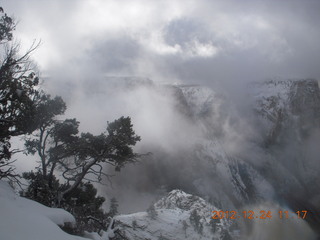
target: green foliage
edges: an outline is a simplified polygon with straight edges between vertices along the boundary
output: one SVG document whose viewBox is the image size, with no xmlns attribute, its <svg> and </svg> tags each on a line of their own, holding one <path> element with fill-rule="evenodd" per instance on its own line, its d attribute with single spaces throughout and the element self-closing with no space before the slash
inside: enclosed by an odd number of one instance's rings
<svg viewBox="0 0 320 240">
<path fill-rule="evenodd" d="M 0 22 L 0 43 L 2 43 L 6 41 L 11 41 L 13 37 L 12 31 L 14 30 L 15 26 L 14 20 L 5 13 L 2 7 L 0 7 L 0 15 L 1 13 Z"/>
<path fill-rule="evenodd" d="M 97 192 L 91 183 L 84 183 L 88 176 L 95 177 L 93 181 L 100 182 L 105 174 L 102 170 L 102 163 L 112 164 L 117 172 L 128 163 L 136 161 L 138 154 L 134 153 L 132 148 L 141 138 L 134 133 L 130 117 L 122 117 L 108 124 L 106 131 L 98 135 L 94 135 L 90 133 L 78 133 L 79 123 L 76 119 L 57 120 L 57 116 L 65 113 L 66 105 L 61 97 L 52 97 L 39 89 L 39 79 L 35 72 L 35 68 L 29 58 L 31 53 L 39 46 L 34 43 L 24 55 L 19 55 L 19 45 L 9 44 L 13 37 L 12 32 L 15 27 L 14 20 L 6 15 L 0 6 L 0 47 L 4 47 L 0 51 L 0 179 L 12 175 L 12 171 L 10 159 L 12 154 L 10 142 L 11 137 L 35 133 L 25 141 L 26 154 L 38 154 L 40 158 L 40 165 L 37 172 L 24 173 L 23 177 L 29 181 L 30 185 L 23 194 L 27 197 L 48 206 L 60 206 L 73 213 L 78 221 L 75 233 L 80 234 L 85 230 L 90 231 L 98 231 L 106 226 L 107 215 L 101 208 L 104 198 L 96 196 Z M 109 215 L 113 216 L 117 214 L 118 203 L 114 200 L 111 205 Z M 55 175 L 59 171 L 67 182 L 61 185 Z"/>
<path fill-rule="evenodd" d="M 75 118 L 73 119 L 67 119 L 62 122 L 58 122 L 56 121 L 54 126 L 53 126 L 51 135 L 54 140 L 54 142 L 75 142 L 77 139 L 77 137 L 76 137 L 79 132 L 78 127 L 79 127 L 79 123 Z"/>
<path fill-rule="evenodd" d="M 18 54 L 20 45 L 9 43 L 13 38 L 12 32 L 15 28 L 15 21 L 5 13 L 0 6 L 0 93 L 0 178 L 14 176 L 12 172 L 13 168 L 9 167 L 12 162 L 10 159 L 12 155 L 10 140 L 12 136 L 17 136 L 31 133 L 40 126 L 34 121 L 37 114 L 37 106 L 40 101 L 40 97 L 42 93 L 37 87 L 39 83 L 39 79 L 33 70 L 35 69 L 29 58 L 30 54 L 37 48 L 37 45 L 32 45 L 29 50 L 22 55 Z"/>
<path fill-rule="evenodd" d="M 115 166 L 115 168 L 118 172 L 127 162 L 133 162 L 137 156 L 133 151 L 132 147 L 139 141 L 140 141 L 140 137 L 136 135 L 132 127 L 131 121 L 130 117 L 122 117 L 110 123 L 108 123 L 107 132 L 103 133 L 99 135 L 95 136 L 90 133 L 82 133 L 78 143 L 79 148 L 78 157 L 81 159 L 92 158 L 96 158 L 98 154 L 100 159 L 97 159 L 97 162 L 106 162 L 110 163 Z"/>
<path fill-rule="evenodd" d="M 115 169 L 118 171 L 123 167 L 125 163 L 132 161 L 138 156 L 133 153 L 132 146 L 134 146 L 137 142 L 141 140 L 141 138 L 135 134 L 131 121 L 130 117 L 122 117 L 108 124 L 107 130 L 109 139 L 111 139 L 110 145 L 112 146 L 113 156 L 112 155 L 113 161 L 116 165 Z"/>
<path fill-rule="evenodd" d="M 24 193 L 23 191 L 23 196 L 38 202 L 49 207 L 55 206 L 57 201 L 59 188 L 60 186 L 59 182 L 54 176 L 52 183 L 53 183 L 50 187 L 49 184 L 48 177 L 42 175 L 41 172 L 36 172 L 30 171 L 32 172 L 27 172 L 23 173 L 23 177 L 27 180 L 29 181 L 29 185 L 26 191 Z"/>
<path fill-rule="evenodd" d="M 61 206 L 75 216 L 77 223 L 76 228 L 73 229 L 73 234 L 82 235 L 84 231 L 94 232 L 98 232 L 102 229 L 106 229 L 108 218 L 109 215 L 104 212 L 102 208 L 102 205 L 106 199 L 100 196 L 97 196 L 97 191 L 95 187 L 89 182 L 85 183 L 81 183 L 76 189 L 65 196 L 62 202 Z M 70 187 L 63 184 L 62 189 Z"/>
<path fill-rule="evenodd" d="M 44 128 L 51 125 L 56 122 L 55 121 L 55 117 L 58 115 L 63 115 L 66 109 L 66 105 L 62 98 L 59 95 L 53 98 L 48 94 L 46 94 L 42 93 L 38 103 L 36 107 L 36 113 L 37 113 L 34 119 L 34 124 L 40 128 Z"/>
<path fill-rule="evenodd" d="M 38 78 L 31 72 L 21 76 L 18 69 L 22 64 L 14 52 L 9 52 L 5 59 L 0 66 L 0 142 L 4 143 L 6 147 L 2 152 L 2 158 L 11 159 L 10 145 L 9 141 L 12 136 L 17 136 L 33 132 L 38 126 L 34 123 L 34 119 L 37 113 L 36 110 L 36 106 L 39 100 L 40 92 L 35 88 L 38 84 Z M 28 70 L 20 70 L 24 71 Z"/>
<path fill-rule="evenodd" d="M 105 199 L 96 195 L 96 190 L 91 183 L 82 183 L 87 179 L 89 174 L 93 181 L 100 182 L 105 175 L 101 163 L 107 163 L 112 164 L 118 171 L 127 163 L 135 161 L 138 156 L 131 148 L 141 139 L 136 135 L 132 128 L 131 119 L 122 117 L 108 124 L 106 132 L 96 135 L 89 133 L 78 133 L 79 123 L 76 119 L 67 119 L 63 121 L 59 121 L 54 118 L 63 113 L 66 109 L 65 104 L 61 98 L 57 97 L 52 99 L 49 95 L 43 95 L 41 103 L 37 105 L 36 109 L 39 114 L 34 120 L 40 126 L 37 132 L 33 136 L 26 140 L 25 145 L 27 154 L 38 154 L 41 160 L 38 174 L 30 173 L 24 176 L 30 180 L 30 185 L 25 195 L 30 198 L 49 206 L 59 206 L 71 212 L 75 217 L 77 221 L 77 226 L 75 229 L 68 227 L 64 229 L 70 233 L 81 235 L 85 231 L 98 231 L 105 228 L 108 218 L 117 214 L 118 202 L 114 199 L 111 200 L 110 210 L 108 214 L 104 213 L 101 206 Z M 60 171 L 68 184 L 56 184 L 54 174 Z"/>
<path fill-rule="evenodd" d="M 36 173 L 31 171 L 23 174 L 23 177 L 29 181 L 29 185 L 25 192 L 22 193 L 23 196 L 43 204 L 49 207 L 55 207 L 58 205 L 71 213 L 75 216 L 77 223 L 75 227 L 66 226 L 65 230 L 73 234 L 81 235 L 85 231 L 99 231 L 106 228 L 108 217 L 109 215 L 104 212 L 102 208 L 105 198 L 97 195 L 97 190 L 90 182 L 82 183 L 72 192 L 66 195 L 63 199 L 59 200 L 59 194 L 70 186 L 67 184 L 60 184 L 58 180 L 53 176 L 52 186 L 49 186 L 48 176 L 44 177 L 40 171 Z"/>
<path fill-rule="evenodd" d="M 21 56 L 18 55 L 19 46 L 8 46 L 3 43 L 12 40 L 12 31 L 15 27 L 14 21 L 4 13 L 2 8 L 0 8 L 0 45 L 3 49 L 1 50 L 0 77 L 0 139 L 10 139 L 10 137 L 32 132 L 35 129 L 33 125 L 29 125 L 35 115 L 35 106 L 38 100 L 39 92 L 35 87 L 39 84 L 39 79 L 33 71 L 31 62 L 29 58 L 30 53 L 37 47 L 32 48 L 23 55 Z"/>
<path fill-rule="evenodd" d="M 26 150 L 28 154 L 38 154 L 41 159 L 41 164 L 40 168 L 44 176 L 52 176 L 56 170 L 62 171 L 62 175 L 70 184 L 69 188 L 62 192 L 63 195 L 77 188 L 83 179 L 87 179 L 87 175 L 95 176 L 90 180 L 100 182 L 103 176 L 109 177 L 102 171 L 102 163 L 107 163 L 113 165 L 118 172 L 126 163 L 135 161 L 138 155 L 134 153 L 132 148 L 141 138 L 134 133 L 132 126 L 130 117 L 122 117 L 108 124 L 107 131 L 98 135 L 94 135 L 90 133 L 78 133 L 79 122 L 75 119 L 67 119 L 63 121 L 54 120 L 55 116 L 64 112 L 65 108 L 64 102 L 59 98 L 52 99 L 48 96 L 41 105 L 43 110 L 43 116 L 38 117 L 41 126 L 35 138 L 28 139 L 25 144 Z"/>
</svg>

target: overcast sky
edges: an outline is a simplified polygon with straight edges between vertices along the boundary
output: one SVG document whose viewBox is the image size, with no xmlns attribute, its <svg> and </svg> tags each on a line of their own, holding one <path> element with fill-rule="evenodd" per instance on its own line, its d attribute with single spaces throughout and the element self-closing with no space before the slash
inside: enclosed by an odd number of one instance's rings
<svg viewBox="0 0 320 240">
<path fill-rule="evenodd" d="M 234 84 L 249 80 L 257 80 L 273 77 L 310 77 L 320 79 L 320 26 L 320 0 L 236 0 L 232 1 L 196 0 L 73 0 L 23 0 L 8 0 L 2 3 L 4 10 L 19 21 L 15 35 L 22 43 L 22 47 L 26 49 L 34 39 L 41 40 L 41 46 L 34 55 L 43 76 L 50 76 L 50 84 L 91 79 L 97 76 L 135 76 L 148 77 L 156 81 L 196 83 L 209 85 L 215 81 Z"/>
</svg>

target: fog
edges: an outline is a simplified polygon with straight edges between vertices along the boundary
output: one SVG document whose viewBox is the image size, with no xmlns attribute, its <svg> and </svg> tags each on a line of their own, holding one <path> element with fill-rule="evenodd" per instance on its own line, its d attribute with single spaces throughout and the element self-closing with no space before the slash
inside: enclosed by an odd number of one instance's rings
<svg viewBox="0 0 320 240">
<path fill-rule="evenodd" d="M 263 176 L 271 180 L 263 183 L 268 200 L 273 201 L 288 200 L 283 194 L 275 191 L 275 184 L 285 186 L 284 178 L 290 182 L 287 191 L 296 191 L 295 199 L 303 199 L 302 204 L 319 204 L 319 195 L 314 187 L 310 188 L 310 182 L 320 180 L 317 176 L 319 151 L 316 143 L 319 139 L 319 133 L 315 131 L 304 142 L 294 141 L 268 152 L 262 147 L 268 130 L 263 128 L 252 110 L 254 98 L 248 95 L 248 87 L 251 82 L 260 82 L 268 79 L 309 78 L 320 79 L 320 47 L 318 40 L 320 36 L 319 21 L 320 2 L 311 0 L 273 1 L 252 0 L 234 1 L 185 0 L 157 1 L 136 0 L 48 1 L 33 0 L 25 1 L 11 0 L 1 4 L 5 11 L 20 21 L 14 35 L 21 41 L 22 51 L 28 48 L 34 39 L 41 40 L 41 44 L 32 57 L 37 64 L 43 80 L 42 86 L 53 95 L 61 95 L 67 103 L 68 109 L 65 117 L 76 117 L 80 122 L 80 130 L 97 134 L 105 130 L 107 123 L 121 116 L 131 116 L 135 131 L 143 139 L 134 149 L 140 153 L 152 153 L 133 165 L 127 166 L 119 173 L 107 166 L 108 173 L 117 175 L 112 178 L 112 186 L 99 186 L 99 191 L 109 197 L 116 196 L 120 204 L 120 211 L 124 213 L 144 210 L 162 194 L 175 188 L 179 188 L 211 200 L 221 193 L 226 194 L 234 206 L 241 205 L 232 199 L 231 194 L 234 190 L 223 175 L 210 176 L 212 166 L 205 161 L 197 162 L 195 155 L 204 150 L 198 146 L 211 139 L 219 139 L 218 149 L 232 161 L 236 159 L 247 162 L 256 173 L 264 172 L 267 162 L 272 165 Z M 207 116 L 197 117 L 182 98 L 177 87 L 190 84 L 202 86 L 213 91 L 214 101 Z M 297 159 L 299 154 L 307 160 L 304 166 L 290 165 L 289 159 Z M 304 181 L 304 168 L 316 170 Z M 311 200 L 304 202 L 306 193 Z M 225 169 L 219 163 L 218 168 Z"/>
</svg>

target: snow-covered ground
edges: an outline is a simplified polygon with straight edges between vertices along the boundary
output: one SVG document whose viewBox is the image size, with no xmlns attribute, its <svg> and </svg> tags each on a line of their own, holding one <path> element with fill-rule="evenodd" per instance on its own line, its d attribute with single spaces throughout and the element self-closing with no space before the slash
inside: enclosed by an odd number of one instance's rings
<svg viewBox="0 0 320 240">
<path fill-rule="evenodd" d="M 69 213 L 62 209 L 50 208 L 31 200 L 18 196 L 13 190 L 8 183 L 0 180 L 0 239 L 3 240 L 83 240 L 87 239 L 67 234 L 60 229 L 58 225 L 62 225 L 66 222 L 75 223 L 74 217 Z"/>
</svg>

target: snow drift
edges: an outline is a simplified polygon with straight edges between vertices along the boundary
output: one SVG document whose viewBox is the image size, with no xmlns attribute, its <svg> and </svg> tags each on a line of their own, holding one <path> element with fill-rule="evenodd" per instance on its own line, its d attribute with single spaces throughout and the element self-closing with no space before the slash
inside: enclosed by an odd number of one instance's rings
<svg viewBox="0 0 320 240">
<path fill-rule="evenodd" d="M 18 196 L 9 185 L 9 184 L 3 181 L 0 181 L 0 239 L 3 240 L 85 240 L 86 238 L 69 235 L 61 230 L 58 225 L 62 225 L 67 222 L 71 223 L 75 223 L 74 217 L 69 213 L 62 209 L 50 208 L 31 200 Z"/>
</svg>

